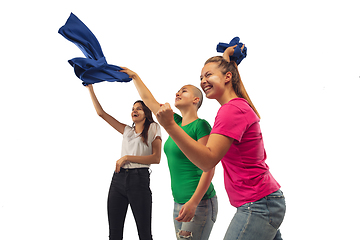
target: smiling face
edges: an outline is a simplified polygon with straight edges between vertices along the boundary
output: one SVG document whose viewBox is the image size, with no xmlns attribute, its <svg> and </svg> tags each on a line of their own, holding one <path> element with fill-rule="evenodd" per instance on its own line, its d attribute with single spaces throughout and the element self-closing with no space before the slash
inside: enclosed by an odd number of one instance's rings
<svg viewBox="0 0 360 240">
<path fill-rule="evenodd" d="M 145 115 L 142 104 L 140 102 L 136 102 L 133 106 L 131 114 L 132 119 L 134 123 L 139 122 L 145 121 Z"/>
<path fill-rule="evenodd" d="M 214 62 L 210 62 L 205 65 L 202 70 L 200 78 L 201 80 L 201 87 L 205 94 L 207 98 L 213 99 L 217 99 L 224 93 L 225 89 L 225 84 L 229 81 L 228 77 L 221 72 L 219 66 L 218 68 L 218 63 Z"/>
</svg>

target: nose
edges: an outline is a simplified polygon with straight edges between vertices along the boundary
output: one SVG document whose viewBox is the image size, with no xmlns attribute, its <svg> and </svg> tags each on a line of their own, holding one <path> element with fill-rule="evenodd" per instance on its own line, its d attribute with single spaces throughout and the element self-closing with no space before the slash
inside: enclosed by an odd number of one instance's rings
<svg viewBox="0 0 360 240">
<path fill-rule="evenodd" d="M 201 80 L 200 85 L 201 86 L 202 86 L 207 82 L 204 76 Z"/>
<path fill-rule="evenodd" d="M 177 98 L 180 94 L 178 91 L 176 94 L 176 96 Z"/>
</svg>

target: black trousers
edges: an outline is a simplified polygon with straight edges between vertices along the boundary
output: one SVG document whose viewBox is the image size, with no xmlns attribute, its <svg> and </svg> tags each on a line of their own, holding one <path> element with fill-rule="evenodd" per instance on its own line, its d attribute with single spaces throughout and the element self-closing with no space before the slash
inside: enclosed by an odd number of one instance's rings
<svg viewBox="0 0 360 240">
<path fill-rule="evenodd" d="M 119 240 L 123 239 L 124 224 L 127 211 L 129 204 L 133 213 L 137 227 L 139 238 L 141 240 L 152 240 L 151 227 L 152 198 L 152 194 L 149 186 L 150 182 L 150 174 L 148 168 L 126 169 L 121 168 L 120 173 L 114 173 L 109 191 L 107 208 L 108 210 L 109 232 L 109 240 Z"/>
</svg>

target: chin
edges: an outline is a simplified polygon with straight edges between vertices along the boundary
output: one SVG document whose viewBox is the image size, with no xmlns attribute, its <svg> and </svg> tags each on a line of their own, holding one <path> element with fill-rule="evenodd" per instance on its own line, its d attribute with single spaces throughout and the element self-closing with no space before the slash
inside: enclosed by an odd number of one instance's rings
<svg viewBox="0 0 360 240">
<path fill-rule="evenodd" d="M 212 93 L 209 93 L 205 94 L 205 97 L 209 99 L 213 99 L 212 95 L 210 94 Z"/>
</svg>

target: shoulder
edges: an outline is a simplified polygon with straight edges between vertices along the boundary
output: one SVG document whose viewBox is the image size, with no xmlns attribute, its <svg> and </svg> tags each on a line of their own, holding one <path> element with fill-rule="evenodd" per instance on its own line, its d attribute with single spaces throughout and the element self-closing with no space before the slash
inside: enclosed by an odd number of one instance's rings
<svg viewBox="0 0 360 240">
<path fill-rule="evenodd" d="M 174 121 L 178 124 L 182 122 L 182 118 L 179 114 L 175 113 L 174 114 Z"/>
<path fill-rule="evenodd" d="M 250 122 L 257 121 L 259 121 L 259 119 L 249 104 L 245 99 L 241 98 L 236 98 L 221 106 L 218 112 L 217 117 L 218 118 L 229 121 L 230 120 L 235 121 L 239 118 L 245 119 L 244 118 Z"/>
<path fill-rule="evenodd" d="M 199 118 L 197 122 L 197 127 L 200 128 L 210 128 L 211 130 L 211 125 L 204 119 Z"/>
<path fill-rule="evenodd" d="M 158 123 L 154 122 L 150 124 L 149 128 L 148 132 L 149 130 L 149 133 L 156 135 L 155 136 L 159 135 L 160 137 L 161 133 L 160 126 Z"/>
<path fill-rule="evenodd" d="M 159 128 L 160 128 L 159 124 L 155 122 L 152 122 L 149 127 L 149 131 L 151 128 L 151 130 L 155 130 Z"/>
<path fill-rule="evenodd" d="M 211 130 L 211 126 L 210 125 L 206 120 L 202 119 L 198 118 L 200 119 L 197 119 L 196 123 L 193 128 L 194 134 L 195 132 L 196 140 L 197 140 L 205 136 L 210 134 Z"/>
<path fill-rule="evenodd" d="M 246 112 L 250 109 L 251 109 L 250 105 L 248 103 L 245 99 L 241 98 L 236 98 L 229 101 L 229 102 L 225 104 L 220 107 L 219 112 L 222 113 L 229 111 L 234 112 Z"/>
<path fill-rule="evenodd" d="M 125 125 L 124 131 L 123 135 L 126 135 L 134 131 L 134 128 L 128 125 Z"/>
<path fill-rule="evenodd" d="M 212 132 L 230 137 L 239 140 L 242 135 L 246 130 L 250 126 L 254 123 L 259 121 L 258 117 L 252 109 L 245 99 L 237 98 L 225 104 L 220 108 L 216 117 Z"/>
</svg>

